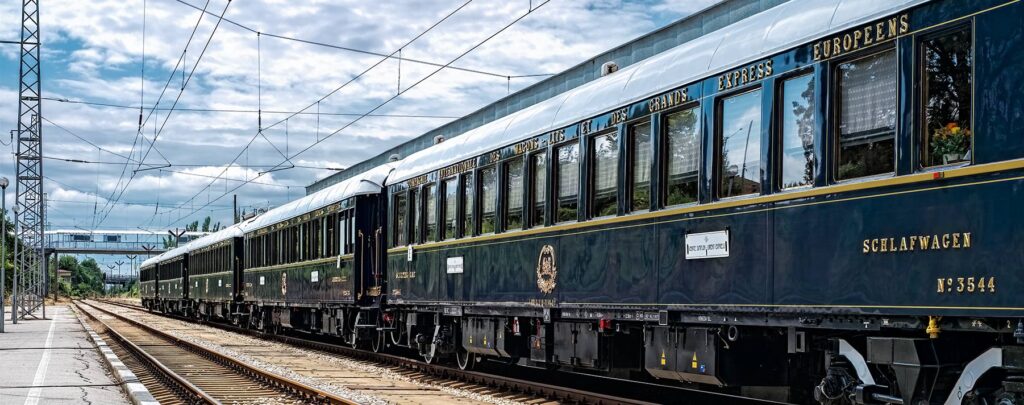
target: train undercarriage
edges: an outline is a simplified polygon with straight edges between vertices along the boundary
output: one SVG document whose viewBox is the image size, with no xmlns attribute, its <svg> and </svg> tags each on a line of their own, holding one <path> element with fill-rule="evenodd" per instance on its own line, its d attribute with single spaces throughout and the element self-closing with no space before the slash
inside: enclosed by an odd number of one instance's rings
<svg viewBox="0 0 1024 405">
<path fill-rule="evenodd" d="M 1024 404 L 1024 323 L 1008 319 L 828 317 L 799 317 L 800 327 L 766 315 L 707 314 L 694 316 L 665 311 L 635 312 L 564 310 L 553 317 L 554 310 L 534 308 L 478 308 L 443 306 L 364 306 L 346 305 L 298 306 L 269 303 L 162 301 L 144 300 L 144 305 L 154 310 L 188 316 L 205 321 L 225 322 L 271 333 L 304 333 L 333 337 L 347 346 L 369 350 L 414 353 L 427 362 L 446 362 L 463 369 L 472 369 L 480 360 L 681 385 L 763 399 L 832 405 L 851 404 Z"/>
</svg>

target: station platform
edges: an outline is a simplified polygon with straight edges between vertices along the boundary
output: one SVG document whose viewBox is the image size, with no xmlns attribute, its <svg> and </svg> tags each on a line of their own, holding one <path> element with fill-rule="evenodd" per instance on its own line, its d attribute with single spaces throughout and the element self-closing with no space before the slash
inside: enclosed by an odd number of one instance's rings
<svg viewBox="0 0 1024 405">
<path fill-rule="evenodd" d="M 107 368 L 99 351 L 71 309 L 64 304 L 47 306 L 48 319 L 39 320 L 33 319 L 21 321 L 16 325 L 11 323 L 9 307 L 5 308 L 5 333 L 0 333 L 0 405 L 73 404 L 126 404 L 130 403 L 120 386 Z"/>
</svg>

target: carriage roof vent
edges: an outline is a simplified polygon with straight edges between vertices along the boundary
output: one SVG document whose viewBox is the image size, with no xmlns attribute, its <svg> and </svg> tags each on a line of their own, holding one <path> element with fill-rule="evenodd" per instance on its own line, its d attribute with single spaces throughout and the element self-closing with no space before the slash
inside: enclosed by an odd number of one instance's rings
<svg viewBox="0 0 1024 405">
<path fill-rule="evenodd" d="M 436 135 L 433 139 L 433 144 L 436 144 L 434 145 L 441 143 L 445 141 L 445 139 L 444 135 Z"/>
<path fill-rule="evenodd" d="M 401 159 L 400 158 L 399 154 L 393 154 L 388 157 L 388 162 L 396 162 Z"/>
<path fill-rule="evenodd" d="M 603 77 L 611 74 L 619 70 L 619 65 L 613 61 L 609 61 L 601 65 L 601 76 Z"/>
</svg>

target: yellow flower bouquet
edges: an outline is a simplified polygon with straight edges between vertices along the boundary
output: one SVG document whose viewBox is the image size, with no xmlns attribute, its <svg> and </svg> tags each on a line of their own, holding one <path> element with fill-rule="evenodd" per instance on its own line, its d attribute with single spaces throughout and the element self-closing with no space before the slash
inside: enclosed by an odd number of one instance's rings
<svg viewBox="0 0 1024 405">
<path fill-rule="evenodd" d="M 962 128 L 956 123 L 951 122 L 946 125 L 935 130 L 933 133 L 930 145 L 933 162 L 940 162 L 947 164 L 965 160 L 965 156 L 969 149 L 971 140 L 971 130 Z"/>
</svg>

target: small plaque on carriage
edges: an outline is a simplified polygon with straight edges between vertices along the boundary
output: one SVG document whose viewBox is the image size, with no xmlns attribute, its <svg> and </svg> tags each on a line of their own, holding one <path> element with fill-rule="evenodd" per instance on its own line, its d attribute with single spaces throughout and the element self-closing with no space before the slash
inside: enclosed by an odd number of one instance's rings
<svg viewBox="0 0 1024 405">
<path fill-rule="evenodd" d="M 447 274 L 459 274 L 463 273 L 463 257 L 451 257 L 447 258 Z"/>
<path fill-rule="evenodd" d="M 719 231 L 687 234 L 685 238 L 685 253 L 686 259 L 701 259 L 729 257 L 729 230 Z"/>
</svg>

